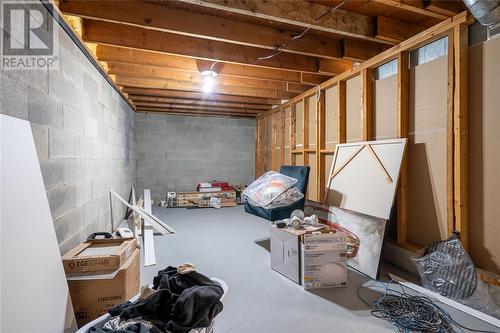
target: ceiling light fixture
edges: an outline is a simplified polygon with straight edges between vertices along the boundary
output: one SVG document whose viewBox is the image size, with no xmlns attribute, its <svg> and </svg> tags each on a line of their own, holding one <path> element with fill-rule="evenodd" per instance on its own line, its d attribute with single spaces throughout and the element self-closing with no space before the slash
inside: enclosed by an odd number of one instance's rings
<svg viewBox="0 0 500 333">
<path fill-rule="evenodd" d="M 207 94 L 211 93 L 213 90 L 215 83 L 215 78 L 216 78 L 218 74 L 212 69 L 213 65 L 212 65 L 210 70 L 205 70 L 200 73 L 200 74 L 202 78 L 202 91 Z"/>
</svg>

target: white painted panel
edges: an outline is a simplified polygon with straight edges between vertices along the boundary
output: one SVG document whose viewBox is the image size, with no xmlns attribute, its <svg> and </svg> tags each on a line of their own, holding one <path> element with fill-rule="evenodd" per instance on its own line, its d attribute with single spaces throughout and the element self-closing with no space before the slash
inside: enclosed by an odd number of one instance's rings
<svg viewBox="0 0 500 333">
<path fill-rule="evenodd" d="M 30 332 L 51 333 L 76 331 L 76 325 L 66 280 L 40 168 L 29 122 L 0 114 L 1 130 L 1 253 L 1 309 L 0 332 Z"/>
<path fill-rule="evenodd" d="M 326 203 L 342 208 L 385 219 L 389 219 L 391 208 L 393 203 L 399 176 L 400 166 L 406 143 L 406 139 L 396 139 L 394 140 L 386 140 L 341 144 L 337 145 L 330 175 L 334 176 L 327 184 L 328 191 Z M 371 153 L 369 147 L 373 147 L 376 157 Z M 389 181 L 383 169 L 387 170 Z"/>
</svg>

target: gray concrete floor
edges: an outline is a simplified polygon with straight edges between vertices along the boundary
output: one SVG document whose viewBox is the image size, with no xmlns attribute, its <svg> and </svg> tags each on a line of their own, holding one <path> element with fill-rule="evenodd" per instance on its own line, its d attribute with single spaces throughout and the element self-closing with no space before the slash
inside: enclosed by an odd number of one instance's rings
<svg viewBox="0 0 500 333">
<path fill-rule="evenodd" d="M 149 284 L 158 271 L 169 265 L 176 265 L 186 262 L 194 263 L 200 272 L 208 276 L 221 278 L 228 283 L 229 290 L 224 302 L 224 310 L 217 318 L 216 333 L 236 332 L 240 333 L 261 332 L 277 333 L 312 332 L 318 333 L 325 332 L 396 332 L 388 322 L 373 317 L 368 308 L 357 296 L 358 286 L 369 279 L 354 271 L 349 271 L 349 287 L 306 291 L 301 287 L 270 269 L 270 256 L 266 249 L 256 244 L 255 241 L 269 236 L 269 221 L 244 213 L 242 206 L 234 208 L 211 209 L 155 208 L 153 213 L 176 230 L 177 234 L 155 237 L 155 246 L 157 266 L 143 269 L 141 280 Z M 498 332 L 493 327 L 451 308 L 450 313 L 460 322 L 477 329 L 486 329 Z M 407 278 L 412 277 L 384 263 L 381 276 L 385 276 L 384 272 L 389 271 Z M 362 289 L 362 293 L 365 298 L 375 300 L 379 294 L 368 289 Z"/>
</svg>

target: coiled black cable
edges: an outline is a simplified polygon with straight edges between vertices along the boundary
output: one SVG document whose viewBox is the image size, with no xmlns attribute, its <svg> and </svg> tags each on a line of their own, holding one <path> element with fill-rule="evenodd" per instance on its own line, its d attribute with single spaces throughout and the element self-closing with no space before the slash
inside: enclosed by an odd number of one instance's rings
<svg viewBox="0 0 500 333">
<path fill-rule="evenodd" d="M 432 300 L 426 296 L 412 295 L 406 293 L 402 285 L 398 284 L 401 288 L 401 291 L 390 288 L 391 283 L 395 283 L 395 281 L 384 283 L 376 281 L 384 286 L 385 291 L 383 295 L 371 304 L 363 299 L 360 294 L 360 290 L 364 285 L 360 285 L 358 289 L 358 298 L 368 306 L 374 308 L 371 312 L 373 316 L 391 322 L 400 332 L 409 333 L 417 332 L 448 333 L 463 332 L 463 329 L 473 332 L 494 333 L 493 331 L 489 331 L 473 329 L 460 324 L 451 317 L 449 313 L 439 306 Z"/>
</svg>

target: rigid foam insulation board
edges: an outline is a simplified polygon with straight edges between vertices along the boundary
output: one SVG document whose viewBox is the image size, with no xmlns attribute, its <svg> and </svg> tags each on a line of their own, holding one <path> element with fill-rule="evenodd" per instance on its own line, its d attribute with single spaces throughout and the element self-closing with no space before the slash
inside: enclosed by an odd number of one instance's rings
<svg viewBox="0 0 500 333">
<path fill-rule="evenodd" d="M 447 135 L 447 56 L 410 68 L 410 100 L 408 160 L 408 238 L 411 243 L 424 246 L 433 241 L 447 237 L 447 188 L 446 184 L 447 174 L 446 161 Z"/>
<path fill-rule="evenodd" d="M 302 101 L 296 104 L 296 143 L 297 149 L 302 149 L 303 147 L 303 110 L 304 104 Z"/>
<path fill-rule="evenodd" d="M 500 38 L 496 38 L 474 46 L 469 49 L 469 205 L 469 248 L 471 256 L 477 266 L 491 271 L 500 275 L 500 243 L 497 238 L 500 233 L 500 207 L 498 197 L 498 190 L 500 186 L 500 96 L 499 92 L 500 80 Z"/>
<path fill-rule="evenodd" d="M 346 138 L 347 142 L 352 142 L 361 141 L 361 79 L 359 75 L 353 78 L 346 81 Z"/>
<path fill-rule="evenodd" d="M 375 80 L 374 85 L 374 99 L 373 122 L 374 126 L 373 131 L 375 140 L 391 139 L 397 137 L 398 90 L 397 75 L 393 75 L 380 80 Z"/>
<path fill-rule="evenodd" d="M 29 122 L 5 115 L 0 115 L 1 179 L 1 204 L 0 215 L 1 219 L 0 248 L 1 275 L 0 298 L 1 309 L 0 316 L 0 332 L 48 332 L 52 333 L 75 332 L 77 328 L 70 296 L 51 216 L 31 128 Z"/>
<path fill-rule="evenodd" d="M 338 141 L 338 86 L 333 86 L 335 87 L 330 88 L 325 91 L 325 149 L 331 150 L 335 149 L 335 146 Z M 327 163 L 327 169 L 330 164 Z"/>
<path fill-rule="evenodd" d="M 317 99 L 316 95 L 314 95 L 309 98 L 309 108 L 308 112 L 309 112 L 308 118 L 309 116 L 308 123 L 308 138 L 309 148 L 314 149 L 315 149 L 316 145 L 316 117 Z"/>
<path fill-rule="evenodd" d="M 314 201 L 317 201 L 317 171 L 316 154 L 314 153 L 308 153 L 309 160 L 308 164 L 310 167 L 309 179 L 308 184 L 307 195 L 307 199 Z"/>
</svg>

